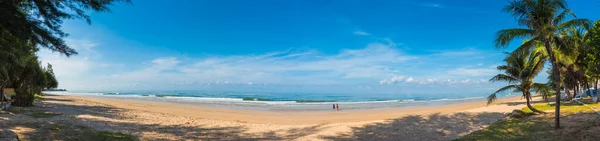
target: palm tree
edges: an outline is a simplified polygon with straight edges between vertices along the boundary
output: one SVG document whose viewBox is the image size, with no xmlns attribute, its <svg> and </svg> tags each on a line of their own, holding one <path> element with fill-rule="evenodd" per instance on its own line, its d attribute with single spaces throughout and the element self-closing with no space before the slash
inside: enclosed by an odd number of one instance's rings
<svg viewBox="0 0 600 141">
<path fill-rule="evenodd" d="M 531 106 L 531 90 L 535 91 L 544 95 L 550 94 L 549 93 L 550 88 L 545 84 L 537 83 L 533 82 L 533 80 L 538 73 L 544 68 L 544 64 L 546 57 L 542 52 L 532 51 L 517 51 L 512 53 L 513 55 L 508 56 L 504 61 L 508 64 L 500 66 L 496 68 L 504 73 L 499 74 L 490 79 L 491 82 L 496 82 L 500 81 L 504 82 L 508 82 L 509 85 L 503 87 L 498 90 L 487 97 L 488 103 L 489 105 L 497 99 L 497 94 L 500 93 L 509 91 L 516 92 L 521 92 L 526 101 L 528 108 L 535 112 L 544 113 L 544 112 L 538 110 Z"/>
<path fill-rule="evenodd" d="M 570 73 L 574 73 L 568 77 L 572 77 L 573 80 L 575 80 L 574 87 L 574 96 L 576 96 L 579 91 L 581 85 L 587 85 L 588 79 L 585 74 L 586 74 L 586 69 L 588 62 L 585 61 L 585 57 L 586 57 L 590 50 L 590 46 L 585 42 L 585 38 L 588 34 L 587 29 L 581 28 L 571 28 L 571 30 L 566 33 L 566 35 L 572 37 L 574 40 L 572 47 L 576 47 L 576 51 L 574 55 L 574 59 L 573 66 L 574 71 Z"/>
<path fill-rule="evenodd" d="M 539 42 L 543 43 L 545 47 L 552 66 L 552 71 L 554 75 L 553 81 L 558 85 L 555 86 L 556 98 L 555 127 L 560 128 L 560 122 L 559 118 L 560 114 L 560 74 L 557 62 L 553 50 L 556 49 L 561 50 L 566 49 L 564 45 L 568 40 L 560 36 L 560 32 L 572 27 L 587 27 L 591 24 L 590 20 L 577 18 L 573 12 L 568 9 L 565 0 L 515 0 L 510 2 L 510 4 L 503 9 L 512 15 L 520 26 L 524 26 L 526 28 L 520 28 L 504 29 L 497 32 L 495 41 L 496 47 L 507 47 L 511 41 L 520 38 L 527 38 L 531 39 L 515 50 L 520 51 L 530 50 L 533 46 L 531 45 Z M 570 16 L 575 17 L 575 19 L 567 20 Z"/>
</svg>

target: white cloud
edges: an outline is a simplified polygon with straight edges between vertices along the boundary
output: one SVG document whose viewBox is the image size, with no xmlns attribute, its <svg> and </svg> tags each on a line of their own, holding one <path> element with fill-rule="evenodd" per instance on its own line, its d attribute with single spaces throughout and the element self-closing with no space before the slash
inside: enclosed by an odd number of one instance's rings
<svg viewBox="0 0 600 141">
<path fill-rule="evenodd" d="M 482 53 L 482 51 L 470 48 L 466 49 L 458 50 L 436 50 L 432 52 L 437 52 L 437 53 L 433 55 L 437 56 L 454 57 L 466 56 L 481 55 Z"/>
<path fill-rule="evenodd" d="M 80 76 L 84 74 L 93 68 L 95 63 L 90 60 L 89 56 L 96 53 L 92 49 L 99 44 L 87 40 L 83 40 L 65 39 L 67 45 L 73 48 L 79 52 L 79 55 L 76 55 L 69 57 L 64 56 L 57 52 L 53 52 L 47 49 L 43 48 L 37 53 L 44 66 L 47 62 L 48 63 L 52 64 L 55 74 L 58 79 L 65 78 L 75 78 Z"/>
<path fill-rule="evenodd" d="M 428 5 L 425 5 L 429 7 L 441 8 L 443 7 L 439 4 L 432 4 Z"/>
<path fill-rule="evenodd" d="M 480 80 L 474 82 L 477 84 L 482 84 L 489 83 L 489 80 L 484 79 L 480 79 Z"/>
<path fill-rule="evenodd" d="M 354 34 L 356 35 L 367 36 L 372 34 L 362 31 L 355 31 Z"/>
<path fill-rule="evenodd" d="M 405 78 L 407 77 L 404 76 L 395 76 L 389 79 L 385 79 L 380 81 L 379 83 L 382 84 L 394 84 L 399 83 L 404 81 L 405 82 L 406 82 Z M 412 82 L 412 77 L 411 80 Z"/>
<path fill-rule="evenodd" d="M 408 82 L 412 82 L 414 79 L 411 77 L 408 78 L 404 81 Z"/>
<path fill-rule="evenodd" d="M 455 64 L 445 65 L 447 71 L 434 69 L 438 65 L 431 65 L 451 59 L 459 58 L 448 63 L 456 63 L 471 64 L 471 61 L 459 60 L 465 56 L 481 53 L 477 50 L 453 50 L 439 51 L 435 53 L 416 56 L 406 54 L 390 39 L 386 39 L 379 42 L 367 44 L 364 48 L 354 49 L 343 49 L 336 53 L 327 54 L 314 50 L 299 51 L 291 49 L 260 54 L 250 54 L 219 56 L 208 56 L 197 58 L 188 58 L 171 56 L 159 57 L 138 62 L 141 64 L 129 64 L 120 68 L 112 64 L 98 61 L 102 56 L 93 50 L 96 46 L 101 44 L 84 40 L 69 40 L 70 45 L 80 51 L 79 55 L 67 58 L 43 49 L 39 54 L 42 61 L 52 63 L 60 83 L 61 87 L 86 89 L 90 87 L 113 89 L 119 88 L 142 89 L 157 89 L 174 87 L 191 88 L 199 86 L 220 86 L 262 84 L 252 86 L 262 86 L 266 84 L 270 86 L 285 85 L 357 85 L 361 86 L 383 84 L 418 85 L 418 84 L 429 85 L 438 84 L 442 85 L 459 84 L 469 78 L 469 84 L 484 83 L 488 81 L 475 81 L 484 76 L 496 74 L 495 69 L 484 66 L 463 66 L 456 68 L 452 68 Z"/>
<path fill-rule="evenodd" d="M 101 71 L 107 68 L 116 69 L 124 66 L 117 64 L 109 63 L 98 61 L 102 59 L 102 55 L 94 49 L 101 44 L 92 40 L 67 38 L 65 41 L 68 46 L 78 51 L 78 54 L 70 57 L 67 57 L 56 52 L 53 52 L 47 49 L 43 48 L 37 53 L 42 64 L 45 65 L 48 63 L 52 64 L 54 72 L 59 83 L 59 88 L 76 89 L 86 89 L 92 87 L 112 87 L 116 84 L 108 84 L 106 79 L 106 71 Z M 129 87 L 138 85 L 127 84 Z"/>
<path fill-rule="evenodd" d="M 465 84 L 470 82 L 470 79 L 464 79 L 466 80 L 461 80 L 460 83 Z"/>
<path fill-rule="evenodd" d="M 450 70 L 447 72 L 448 74 L 466 76 L 492 76 L 498 73 L 498 71 L 494 69 L 488 68 L 457 68 L 453 70 Z"/>
<path fill-rule="evenodd" d="M 229 83 L 236 83 L 238 84 L 250 82 L 256 83 L 281 84 L 328 84 L 351 83 L 350 79 L 376 79 L 393 75 L 398 72 L 399 67 L 389 67 L 397 65 L 400 66 L 406 61 L 416 59 L 416 57 L 404 54 L 392 44 L 372 43 L 361 49 L 345 49 L 336 54 L 323 54 L 313 50 L 309 51 L 297 52 L 291 50 L 254 55 L 218 56 L 212 56 L 203 58 L 191 59 L 190 58 L 182 60 L 174 57 L 167 57 L 157 58 L 153 60 L 143 68 L 127 72 L 114 75 L 114 78 L 132 82 L 164 81 L 165 79 L 174 80 L 186 80 L 190 81 L 203 80 L 215 81 L 220 80 L 228 80 Z"/>
<path fill-rule="evenodd" d="M 451 5 L 444 5 L 437 3 L 423 3 L 425 4 L 420 4 L 420 6 L 432 8 L 436 8 L 440 9 L 451 10 L 465 12 L 473 13 L 477 13 L 481 14 L 486 13 L 486 12 L 475 9 L 473 9 L 469 7 L 462 7 Z"/>
<path fill-rule="evenodd" d="M 441 5 L 442 4 L 434 3 L 424 3 L 426 4 L 422 4 L 419 6 L 434 8 L 446 8 Z"/>
<path fill-rule="evenodd" d="M 462 84 L 460 85 L 471 84 L 481 84 L 488 83 L 488 81 L 484 79 L 474 80 L 467 78 L 468 79 L 458 80 L 447 79 L 445 80 L 441 80 L 437 78 L 416 79 L 412 78 L 414 77 L 395 76 L 395 77 L 388 79 L 386 79 L 382 80 L 378 83 L 383 85 L 386 84 L 409 84 L 430 85 L 435 85 L 433 84 L 442 85 L 455 85 Z"/>
</svg>

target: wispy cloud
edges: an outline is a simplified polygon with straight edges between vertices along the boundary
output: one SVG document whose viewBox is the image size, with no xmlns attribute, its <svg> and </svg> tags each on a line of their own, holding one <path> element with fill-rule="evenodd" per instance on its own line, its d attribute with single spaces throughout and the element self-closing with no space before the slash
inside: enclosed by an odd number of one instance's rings
<svg viewBox="0 0 600 141">
<path fill-rule="evenodd" d="M 172 56 L 158 57 L 132 65 L 122 66 L 99 61 L 102 56 L 91 57 L 98 43 L 87 40 L 70 40 L 70 45 L 80 51 L 80 55 L 69 58 L 44 50 L 39 54 L 43 61 L 52 63 L 62 88 L 71 88 L 86 89 L 90 87 L 112 89 L 122 88 L 137 89 L 167 89 L 171 87 L 176 87 L 192 88 L 198 86 L 210 86 L 241 85 L 246 86 L 291 85 L 344 85 L 363 86 L 384 84 L 381 86 L 402 85 L 443 85 L 484 84 L 479 80 L 496 73 L 494 68 L 480 65 L 475 65 L 468 59 L 474 57 L 485 56 L 483 51 L 472 49 L 430 51 L 430 54 L 413 55 L 406 53 L 400 45 L 404 45 L 388 38 L 365 45 L 362 49 L 343 49 L 336 53 L 328 54 L 315 50 L 296 50 L 292 49 L 256 54 L 249 54 L 210 56 L 195 58 Z M 431 65 L 434 64 L 445 65 L 446 70 L 437 70 L 439 65 Z M 470 64 L 474 66 L 463 66 L 455 64 Z M 446 60 L 456 59 L 450 62 Z"/>
<path fill-rule="evenodd" d="M 393 45 L 377 43 L 372 43 L 361 49 L 349 49 L 343 50 L 336 54 L 329 55 L 320 53 L 316 51 L 298 52 L 290 51 L 292 50 L 254 55 L 217 56 L 195 59 L 185 59 L 188 60 L 198 60 L 193 62 L 180 62 L 176 57 L 163 57 L 151 60 L 147 67 L 129 72 L 114 75 L 115 79 L 127 79 L 127 81 L 155 81 L 164 78 L 189 81 L 209 80 L 210 81 L 227 81 L 230 83 L 245 83 L 249 82 L 260 83 L 293 84 L 330 84 L 347 83 L 344 79 L 377 79 L 393 75 L 397 69 L 389 66 L 400 65 L 406 61 L 416 59 L 416 57 L 408 55 L 404 53 Z"/>
<path fill-rule="evenodd" d="M 492 76 L 498 73 L 499 72 L 495 69 L 489 68 L 456 68 L 456 69 L 448 71 L 448 74 L 456 75 L 469 76 Z"/>
<path fill-rule="evenodd" d="M 174 81 L 178 84 L 195 84 L 206 85 L 225 84 L 220 82 L 226 82 L 230 84 L 247 84 L 251 82 L 255 84 L 303 85 L 385 84 L 413 84 L 430 85 L 441 84 L 445 85 L 454 84 L 468 84 L 481 83 L 478 79 L 496 74 L 495 69 L 478 65 L 466 67 L 452 66 L 446 72 L 432 69 L 431 65 L 452 58 L 468 58 L 478 54 L 482 54 L 482 51 L 474 50 L 456 50 L 436 51 L 436 53 L 423 55 L 410 55 L 399 49 L 393 41 L 387 39 L 388 43 L 371 43 L 360 49 L 345 49 L 335 54 L 325 54 L 315 50 L 305 51 L 286 50 L 259 54 L 224 56 L 212 56 L 201 58 L 190 58 L 162 57 L 147 61 L 145 67 L 113 75 L 111 79 L 133 83 L 156 83 Z"/>
<path fill-rule="evenodd" d="M 89 80 L 91 80 L 104 74 L 102 71 L 95 71 L 97 70 L 109 68 L 116 69 L 123 66 L 122 65 L 109 63 L 98 61 L 102 58 L 101 54 L 95 51 L 95 48 L 101 44 L 92 40 L 65 38 L 66 44 L 78 51 L 78 55 L 67 57 L 58 53 L 46 49 L 42 49 L 37 53 L 43 65 L 47 63 L 52 64 L 54 72 L 61 87 L 76 88 L 84 88 L 95 87 L 94 82 Z M 93 85 L 86 85 L 91 84 Z"/>
<path fill-rule="evenodd" d="M 417 78 L 402 76 L 395 76 L 389 79 L 384 79 L 379 82 L 379 84 L 384 85 L 404 84 L 404 85 L 408 84 L 415 85 L 456 85 L 475 84 L 484 84 L 489 82 L 485 79 L 473 80 L 469 78 L 463 79 L 462 80 L 458 79 L 449 79 L 443 80 L 436 78 Z"/>
<path fill-rule="evenodd" d="M 77 50 L 81 54 L 69 58 L 56 52 L 51 51 L 46 49 L 41 49 L 37 54 L 42 62 L 43 63 L 49 63 L 53 65 L 53 69 L 55 70 L 55 74 L 59 77 L 64 78 L 75 78 L 80 76 L 84 74 L 88 71 L 95 67 L 93 61 L 89 58 L 93 55 L 97 55 L 93 48 L 99 44 L 88 40 L 84 40 L 66 39 L 66 44 L 73 48 Z"/>
<path fill-rule="evenodd" d="M 426 7 L 439 8 L 443 8 L 445 7 L 441 7 L 443 6 L 439 4 L 422 4 L 422 6 Z"/>
<path fill-rule="evenodd" d="M 366 36 L 371 35 L 371 34 L 364 31 L 355 31 L 354 33 L 355 35 Z"/>
<path fill-rule="evenodd" d="M 470 48 L 465 48 L 467 49 L 453 50 L 435 50 L 431 52 L 434 52 L 434 55 L 440 56 L 453 57 L 468 56 L 479 55 L 483 52 L 481 51 L 476 49 Z"/>
<path fill-rule="evenodd" d="M 416 4 L 415 2 L 415 4 L 423 7 L 432 8 L 442 9 L 449 10 L 459 11 L 473 13 L 478 13 L 480 14 L 485 13 L 484 11 L 476 10 L 472 8 L 466 7 L 461 7 L 453 5 L 447 5 L 439 3 L 426 3 Z"/>
</svg>

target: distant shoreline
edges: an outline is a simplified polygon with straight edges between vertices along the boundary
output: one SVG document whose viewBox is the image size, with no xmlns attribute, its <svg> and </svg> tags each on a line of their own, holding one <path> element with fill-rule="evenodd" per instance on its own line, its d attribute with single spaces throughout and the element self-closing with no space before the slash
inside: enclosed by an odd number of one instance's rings
<svg viewBox="0 0 600 141">
<path fill-rule="evenodd" d="M 347 111 L 392 110 L 402 109 L 421 108 L 449 105 L 463 103 L 478 102 L 485 101 L 484 97 L 443 98 L 431 99 L 412 99 L 390 100 L 366 101 L 349 101 L 321 100 L 317 99 L 313 100 L 281 101 L 261 98 L 230 98 L 208 97 L 192 97 L 184 95 L 161 95 L 139 94 L 105 93 L 88 93 L 66 92 L 51 92 L 44 92 L 48 94 L 76 96 L 81 96 L 97 98 L 118 99 L 122 100 L 126 99 L 141 102 L 153 102 L 167 104 L 174 104 L 188 106 L 195 106 L 209 108 L 255 111 L 293 112 L 328 112 L 332 110 L 332 104 L 339 104 L 342 110 Z"/>
<path fill-rule="evenodd" d="M 303 125 L 307 124 L 338 123 L 370 121 L 390 119 L 411 115 L 425 115 L 437 113 L 442 114 L 448 114 L 458 112 L 494 112 L 505 113 L 510 112 L 514 109 L 519 109 L 524 107 L 524 101 L 517 97 L 513 97 L 501 99 L 488 107 L 486 101 L 480 101 L 446 105 L 412 108 L 392 109 L 370 110 L 345 110 L 342 104 L 341 109 L 338 113 L 331 109 L 330 112 L 310 111 L 266 111 L 238 110 L 223 108 L 218 108 L 178 104 L 174 104 L 159 102 L 144 101 L 120 99 L 83 96 L 56 95 L 48 94 L 48 96 L 63 99 L 80 100 L 105 104 L 115 108 L 146 111 L 153 113 L 160 113 L 178 116 L 204 118 L 213 120 L 228 121 L 263 124 Z"/>
</svg>

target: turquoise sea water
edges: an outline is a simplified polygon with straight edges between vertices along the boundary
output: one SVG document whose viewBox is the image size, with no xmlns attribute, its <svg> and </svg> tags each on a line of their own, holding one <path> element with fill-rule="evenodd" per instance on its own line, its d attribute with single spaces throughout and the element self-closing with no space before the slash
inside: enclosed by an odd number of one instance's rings
<svg viewBox="0 0 600 141">
<path fill-rule="evenodd" d="M 264 110 L 277 111 L 296 110 L 309 111 L 332 110 L 332 104 L 339 104 L 345 109 L 374 109 L 399 108 L 429 106 L 449 104 L 474 101 L 481 101 L 485 99 L 486 94 L 412 94 L 390 93 L 305 93 L 283 92 L 252 92 L 230 91 L 107 91 L 85 92 L 69 91 L 67 92 L 48 92 L 54 94 L 90 96 L 97 97 L 125 99 L 171 103 L 212 107 L 255 110 Z"/>
</svg>

